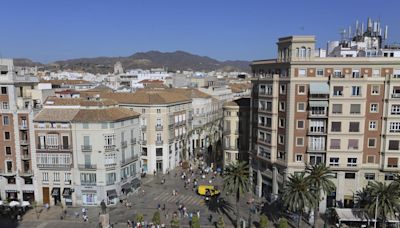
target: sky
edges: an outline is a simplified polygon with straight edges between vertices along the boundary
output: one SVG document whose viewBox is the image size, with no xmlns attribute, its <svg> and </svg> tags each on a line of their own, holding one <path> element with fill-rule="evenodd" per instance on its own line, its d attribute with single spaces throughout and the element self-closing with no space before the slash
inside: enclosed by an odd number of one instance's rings
<svg viewBox="0 0 400 228">
<path fill-rule="evenodd" d="M 400 41 L 400 16 L 398 12 L 400 1 L 396 0 L 375 1 L 369 0 L 284 0 L 277 1 L 257 0 L 88 0 L 43 0 L 35 1 L 14 0 L 2 2 L 0 17 L 0 57 L 18 58 L 22 57 L 47 63 L 58 60 L 85 57 L 108 56 L 128 56 L 138 52 L 153 50 L 168 52 L 180 50 L 221 60 L 250 60 L 271 58 L 276 56 L 276 42 L 279 37 L 290 35 L 316 35 L 319 47 L 325 47 L 327 41 L 340 39 L 339 31 L 355 23 L 356 19 L 365 23 L 368 17 L 381 20 L 382 25 L 389 25 L 389 42 Z"/>
</svg>

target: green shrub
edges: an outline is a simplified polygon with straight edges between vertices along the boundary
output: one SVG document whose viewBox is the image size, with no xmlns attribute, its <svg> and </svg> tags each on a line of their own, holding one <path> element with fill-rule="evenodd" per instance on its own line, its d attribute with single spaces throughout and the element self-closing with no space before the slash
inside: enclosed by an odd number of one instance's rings
<svg viewBox="0 0 400 228">
<path fill-rule="evenodd" d="M 279 221 L 279 223 L 278 228 L 288 228 L 288 224 L 287 219 L 283 218 L 282 217 Z"/>
<path fill-rule="evenodd" d="M 268 220 L 267 216 L 263 215 L 260 216 L 259 227 L 262 228 L 267 228 L 268 226 Z"/>
</svg>

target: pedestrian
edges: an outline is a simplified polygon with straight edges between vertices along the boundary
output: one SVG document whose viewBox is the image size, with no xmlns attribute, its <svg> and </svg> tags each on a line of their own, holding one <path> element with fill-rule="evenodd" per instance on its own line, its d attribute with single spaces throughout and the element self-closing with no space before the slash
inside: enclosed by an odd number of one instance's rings
<svg viewBox="0 0 400 228">
<path fill-rule="evenodd" d="M 197 210 L 197 216 L 200 220 L 200 210 Z"/>
<path fill-rule="evenodd" d="M 86 210 L 83 206 L 82 210 L 82 214 L 85 215 L 86 215 Z"/>
<path fill-rule="evenodd" d="M 143 188 L 142 190 L 142 194 L 144 197 L 145 193 L 145 190 Z"/>
<path fill-rule="evenodd" d="M 213 217 L 211 213 L 208 218 L 209 222 L 212 223 Z"/>
<path fill-rule="evenodd" d="M 102 214 L 106 214 L 106 205 L 104 201 L 104 199 L 103 199 L 100 204 L 102 212 Z"/>
<path fill-rule="evenodd" d="M 164 203 L 163 206 L 162 210 L 165 211 L 166 209 L 166 205 Z"/>
<path fill-rule="evenodd" d="M 160 211 L 161 208 L 161 205 L 159 204 L 158 203 L 157 207 Z"/>
<path fill-rule="evenodd" d="M 127 220 L 127 228 L 134 228 L 132 226 L 132 222 L 129 220 Z"/>
</svg>

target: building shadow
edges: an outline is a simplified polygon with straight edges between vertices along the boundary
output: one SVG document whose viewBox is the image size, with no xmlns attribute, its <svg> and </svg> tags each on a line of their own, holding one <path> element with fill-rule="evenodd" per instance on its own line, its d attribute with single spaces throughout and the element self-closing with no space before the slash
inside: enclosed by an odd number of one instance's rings
<svg viewBox="0 0 400 228">
<path fill-rule="evenodd" d="M 208 209 L 212 212 L 220 214 L 224 214 L 232 223 L 233 224 L 235 224 L 236 221 L 234 217 L 232 217 L 231 212 L 233 212 L 234 207 L 233 206 L 230 202 L 226 201 L 223 197 L 212 197 L 207 204 Z"/>
</svg>

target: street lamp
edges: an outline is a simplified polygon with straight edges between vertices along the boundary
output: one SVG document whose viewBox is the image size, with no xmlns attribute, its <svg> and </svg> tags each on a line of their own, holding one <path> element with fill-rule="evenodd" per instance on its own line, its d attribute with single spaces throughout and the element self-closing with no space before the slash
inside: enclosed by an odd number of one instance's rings
<svg viewBox="0 0 400 228">
<path fill-rule="evenodd" d="M 375 215 L 374 228 L 378 227 L 377 226 L 377 217 L 378 207 L 378 203 L 379 195 L 377 195 L 376 200 L 375 204 L 376 202 L 375 209 Z"/>
</svg>

